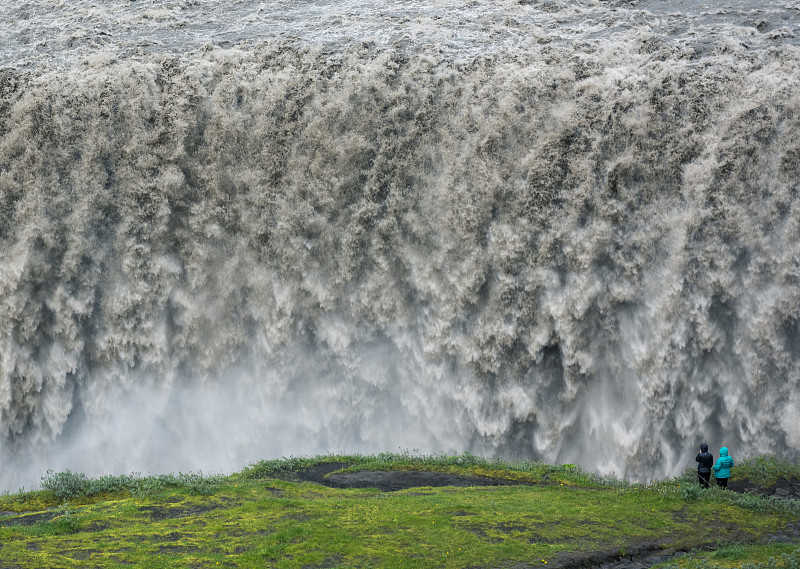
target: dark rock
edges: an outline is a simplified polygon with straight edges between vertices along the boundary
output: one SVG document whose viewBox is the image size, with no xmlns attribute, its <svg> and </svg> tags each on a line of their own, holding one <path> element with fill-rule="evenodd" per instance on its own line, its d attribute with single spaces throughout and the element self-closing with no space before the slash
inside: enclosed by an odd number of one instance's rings
<svg viewBox="0 0 800 569">
<path fill-rule="evenodd" d="M 773 496 L 784 499 L 789 498 L 800 499 L 800 493 L 794 485 L 800 486 L 799 482 L 795 477 L 790 481 L 784 478 L 780 478 L 773 484 L 769 486 L 761 486 L 747 479 L 734 479 L 729 482 L 728 489 L 737 492 L 742 492 L 755 495 L 768 496 Z"/>
</svg>

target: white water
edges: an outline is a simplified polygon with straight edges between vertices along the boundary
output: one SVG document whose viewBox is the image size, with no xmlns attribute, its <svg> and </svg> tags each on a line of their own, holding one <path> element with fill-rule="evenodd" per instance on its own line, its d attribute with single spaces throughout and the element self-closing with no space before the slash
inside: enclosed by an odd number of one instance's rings
<svg viewBox="0 0 800 569">
<path fill-rule="evenodd" d="M 699 442 L 730 447 L 738 458 L 766 451 L 795 457 L 799 449 L 800 281 L 800 56 L 798 3 L 431 2 L 214 2 L 125 0 L 3 3 L 0 12 L 0 287 L 0 488 L 31 487 L 47 469 L 109 472 L 237 469 L 256 459 L 292 454 L 420 449 L 580 463 L 589 469 L 639 478 L 667 476 L 689 467 Z"/>
</svg>

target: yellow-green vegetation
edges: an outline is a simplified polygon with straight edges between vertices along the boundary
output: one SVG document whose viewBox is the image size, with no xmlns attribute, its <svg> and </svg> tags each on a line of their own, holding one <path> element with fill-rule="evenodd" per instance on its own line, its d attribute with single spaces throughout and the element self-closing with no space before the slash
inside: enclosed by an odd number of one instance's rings
<svg viewBox="0 0 800 569">
<path fill-rule="evenodd" d="M 391 568 L 544 567 L 575 566 L 596 555 L 625 555 L 631 552 L 685 552 L 669 560 L 672 567 L 798 567 L 800 544 L 764 545 L 765 537 L 800 519 L 800 501 L 759 498 L 716 489 L 703 491 L 687 476 L 645 485 L 598 477 L 573 465 L 551 465 L 526 461 L 512 463 L 469 456 L 419 456 L 402 453 L 371 456 L 333 456 L 262 461 L 228 477 L 191 474 L 89 478 L 72 472 L 48 473 L 42 480 L 42 490 L 0 495 L 0 566 L 26 568 L 107 567 L 286 568 L 381 567 Z M 366 488 L 338 489 L 300 481 L 299 473 L 327 463 L 343 466 L 346 473 L 361 470 L 445 472 L 462 476 L 484 476 L 516 482 L 505 486 L 410 488 L 390 493 Z"/>
<path fill-rule="evenodd" d="M 658 569 L 795 569 L 800 566 L 800 545 L 787 543 L 774 543 L 762 545 L 745 545 L 738 543 L 733 543 L 719 548 L 713 551 L 697 550 L 678 555 L 668 563 L 658 565 Z"/>
</svg>

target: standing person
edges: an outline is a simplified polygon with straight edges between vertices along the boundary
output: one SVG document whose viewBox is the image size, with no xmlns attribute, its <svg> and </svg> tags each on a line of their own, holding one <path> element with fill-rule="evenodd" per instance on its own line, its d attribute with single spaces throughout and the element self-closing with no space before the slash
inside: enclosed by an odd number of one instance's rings
<svg viewBox="0 0 800 569">
<path fill-rule="evenodd" d="M 696 459 L 698 463 L 697 472 L 699 483 L 705 488 L 709 488 L 709 483 L 711 471 L 714 462 L 714 458 L 712 454 L 708 452 L 708 445 L 705 443 L 701 443 L 700 448 L 701 452 L 697 454 Z"/>
<path fill-rule="evenodd" d="M 718 487 L 727 488 L 728 480 L 730 476 L 730 468 L 734 466 L 734 462 L 732 456 L 729 456 L 729 452 L 727 447 L 722 447 L 720 450 L 720 456 L 713 467 Z"/>
</svg>

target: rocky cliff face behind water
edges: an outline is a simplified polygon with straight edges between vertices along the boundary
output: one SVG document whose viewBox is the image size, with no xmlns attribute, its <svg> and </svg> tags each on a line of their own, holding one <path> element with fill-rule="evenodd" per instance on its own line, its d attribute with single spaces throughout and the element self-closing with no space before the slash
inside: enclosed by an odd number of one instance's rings
<svg viewBox="0 0 800 569">
<path fill-rule="evenodd" d="M 768 18 L 760 30 L 745 17 L 705 27 L 703 14 L 661 14 L 623 5 L 514 3 L 385 5 L 361 13 L 336 10 L 297 14 L 283 27 L 262 16 L 261 35 L 228 27 L 224 42 L 202 28 L 198 4 L 163 2 L 164 20 L 142 16 L 154 6 L 113 3 L 99 16 L 78 2 L 63 19 L 83 26 L 71 45 L 62 35 L 38 50 L 19 40 L 19 60 L 0 69 L 0 453 L 13 472 L 0 474 L 0 487 L 31 482 L 49 467 L 88 471 L 235 467 L 264 456 L 344 450 L 458 450 L 566 462 L 632 477 L 661 476 L 683 470 L 701 440 L 743 454 L 769 451 L 795 456 L 800 446 L 797 361 L 800 356 L 800 95 L 800 57 L 792 29 Z M 101 40 L 102 23 L 126 19 L 131 25 L 193 30 L 199 46 L 142 45 Z M 205 15 L 227 22 L 216 4 Z M 50 24 L 33 14 L 31 28 Z"/>
</svg>

